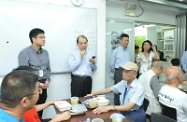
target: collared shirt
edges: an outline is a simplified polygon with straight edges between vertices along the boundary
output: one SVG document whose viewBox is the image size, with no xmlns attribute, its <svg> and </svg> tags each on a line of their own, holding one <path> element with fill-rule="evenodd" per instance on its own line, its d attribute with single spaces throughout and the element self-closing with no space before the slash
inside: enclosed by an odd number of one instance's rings
<svg viewBox="0 0 187 122">
<path fill-rule="evenodd" d="M 182 68 L 186 73 L 187 71 L 187 51 L 183 52 L 181 59 L 181 62 Z"/>
<path fill-rule="evenodd" d="M 125 63 L 130 61 L 130 53 L 128 49 L 129 48 L 125 48 L 120 45 L 115 49 L 113 50 L 111 60 L 110 67 L 112 72 L 114 72 L 116 67 L 117 68 L 118 68 L 124 65 Z"/>
<path fill-rule="evenodd" d="M 24 122 L 24 120 L 22 118 L 19 120 L 13 116 L 6 112 L 2 109 L 0 107 L 0 122 Z"/>
<path fill-rule="evenodd" d="M 131 109 L 131 111 L 139 109 L 140 106 L 142 106 L 144 98 L 144 89 L 140 82 L 136 79 L 134 79 L 132 83 L 131 82 L 130 86 L 127 85 L 127 81 L 122 80 L 122 81 L 111 87 L 112 91 L 117 94 L 121 93 L 119 94 L 121 94 L 120 97 L 120 102 L 122 106 L 124 104 L 125 105 L 129 103 L 130 102 L 136 103 L 135 104 Z M 123 104 L 124 92 L 127 87 L 127 91 L 124 102 Z"/>
<path fill-rule="evenodd" d="M 50 81 L 51 67 L 50 69 L 49 55 L 47 51 L 48 50 L 43 49 L 39 50 L 41 51 L 39 52 L 35 49 L 33 45 L 32 45 L 28 47 L 27 47 L 20 52 L 18 58 L 19 66 L 23 66 L 26 65 L 32 67 L 35 71 L 35 75 L 36 73 L 39 77 L 39 70 L 43 70 L 43 77 L 39 78 L 42 79 L 47 79 L 45 80 Z"/>
<path fill-rule="evenodd" d="M 81 52 L 79 48 L 77 47 L 73 50 L 72 51 L 69 56 L 69 61 L 68 65 L 70 70 L 71 70 L 72 74 L 76 75 L 87 76 L 91 76 L 92 74 L 92 70 L 95 70 L 96 69 L 96 65 L 90 62 L 89 60 L 94 56 L 95 56 L 95 54 L 89 50 L 87 49 L 86 53 L 82 59 L 80 57 Z"/>
</svg>

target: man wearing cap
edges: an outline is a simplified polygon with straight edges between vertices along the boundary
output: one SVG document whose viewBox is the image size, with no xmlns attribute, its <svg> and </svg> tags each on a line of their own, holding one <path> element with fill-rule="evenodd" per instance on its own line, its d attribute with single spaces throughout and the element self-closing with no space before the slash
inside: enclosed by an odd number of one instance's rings
<svg viewBox="0 0 187 122">
<path fill-rule="evenodd" d="M 123 70 L 123 80 L 110 88 L 106 88 L 97 92 L 90 94 L 86 95 L 88 96 L 91 96 L 104 94 L 112 92 L 120 94 L 120 104 L 122 105 L 112 105 L 99 107 L 93 110 L 93 113 L 97 114 L 101 114 L 101 113 L 110 111 L 111 110 L 115 111 L 119 111 L 124 115 L 130 118 L 135 122 L 143 122 L 147 121 L 145 119 L 146 115 L 145 112 L 142 107 L 143 102 L 144 98 L 144 89 L 140 82 L 136 79 L 138 68 L 136 64 L 132 62 L 127 62 L 122 66 Z"/>
<path fill-rule="evenodd" d="M 123 68 L 121 68 L 125 63 L 130 61 L 130 53 L 127 47 L 129 42 L 129 35 L 122 33 L 124 34 L 121 34 L 119 38 L 121 40 L 119 41 L 120 45 L 118 47 L 113 50 L 110 64 L 111 71 L 114 73 L 114 80 L 115 84 L 116 84 L 122 80 L 122 74 Z M 118 94 L 114 94 L 114 101 L 115 105 L 119 105 L 120 103 L 119 99 L 119 95 Z"/>
</svg>

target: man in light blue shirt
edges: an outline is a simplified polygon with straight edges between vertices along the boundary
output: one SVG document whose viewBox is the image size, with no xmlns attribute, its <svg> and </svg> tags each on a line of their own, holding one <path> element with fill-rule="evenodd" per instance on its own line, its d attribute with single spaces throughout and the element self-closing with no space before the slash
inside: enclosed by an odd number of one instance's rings
<svg viewBox="0 0 187 122">
<path fill-rule="evenodd" d="M 129 42 L 129 36 L 126 34 L 121 34 L 120 39 L 120 44 L 117 48 L 113 50 L 112 55 L 110 66 L 111 70 L 114 74 L 114 78 L 115 84 L 116 84 L 122 80 L 122 71 L 123 69 L 121 68 L 125 63 L 130 61 L 130 53 L 127 47 Z M 119 105 L 120 104 L 119 101 L 119 95 L 115 94 L 114 97 L 114 101 L 115 105 Z"/>
<path fill-rule="evenodd" d="M 5 76 L 2 82 L 0 90 L 1 95 L 0 98 L 0 122 L 24 122 L 23 118 L 22 120 L 22 115 L 27 111 L 33 108 L 35 105 L 39 97 L 39 91 L 37 82 L 38 78 L 38 76 L 32 73 L 31 73 L 24 71 L 13 71 Z"/>
<path fill-rule="evenodd" d="M 182 69 L 185 73 L 184 76 L 184 80 L 187 80 L 187 51 L 184 51 L 182 55 L 181 60 Z"/>
<path fill-rule="evenodd" d="M 120 101 L 121 105 L 113 105 L 99 107 L 93 110 L 93 113 L 97 114 L 101 114 L 101 113 L 110 111 L 111 110 L 115 111 L 119 111 L 124 115 L 130 118 L 135 122 L 145 122 L 146 115 L 144 110 L 142 106 L 143 105 L 144 95 L 144 89 L 140 82 L 136 79 L 138 68 L 138 67 L 135 63 L 131 62 L 127 62 L 121 67 L 124 69 L 123 72 L 123 80 L 110 88 L 106 88 L 97 92 L 90 94 L 86 95 L 89 96 L 93 96 L 102 94 L 106 94 L 111 92 L 120 93 Z"/>
<path fill-rule="evenodd" d="M 87 49 L 88 41 L 88 40 L 84 35 L 80 35 L 77 39 L 77 46 L 70 54 L 69 59 L 69 63 L 68 65 L 72 73 L 71 74 L 71 80 L 72 78 L 71 85 L 71 96 L 83 97 L 87 94 L 91 93 L 92 85 L 92 81 L 91 74 L 92 76 L 92 71 L 96 69 L 95 60 L 95 55 L 92 51 Z"/>
</svg>

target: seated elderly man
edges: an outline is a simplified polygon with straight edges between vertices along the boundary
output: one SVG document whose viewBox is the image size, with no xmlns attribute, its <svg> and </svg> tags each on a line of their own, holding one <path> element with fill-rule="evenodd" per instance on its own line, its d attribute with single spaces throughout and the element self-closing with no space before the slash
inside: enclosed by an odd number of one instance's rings
<svg viewBox="0 0 187 122">
<path fill-rule="evenodd" d="M 145 91 L 145 97 L 148 101 L 149 99 L 149 105 L 147 109 L 146 114 L 151 115 L 151 113 L 160 112 L 161 112 L 161 110 L 158 100 L 158 93 L 161 87 L 159 83 L 158 76 L 162 73 L 163 69 L 163 66 L 161 62 L 159 61 L 154 61 L 151 66 L 151 69 L 145 72 L 139 77 L 139 81 L 141 82 L 144 87 Z"/>
<path fill-rule="evenodd" d="M 183 78 L 183 74 L 180 68 L 175 66 L 171 66 L 167 68 L 165 73 L 166 75 L 168 84 L 162 87 L 158 94 L 159 98 L 159 102 L 165 105 L 176 109 L 177 111 L 177 122 L 187 122 L 187 107 L 186 100 L 187 102 L 187 97 L 186 93 L 185 93 L 178 89 L 179 84 L 182 82 Z"/>
<path fill-rule="evenodd" d="M 27 72 L 23 71 L 16 71 L 10 73 L 5 76 L 2 82 L 0 91 L 1 95 L 0 102 L 0 122 L 24 122 L 23 118 L 22 120 L 22 115 L 28 110 L 32 109 L 37 101 L 39 96 L 37 80 L 38 80 L 38 76 L 32 73 Z"/>
<path fill-rule="evenodd" d="M 123 72 L 123 80 L 110 88 L 106 88 L 97 92 L 90 94 L 86 95 L 89 96 L 91 96 L 109 93 L 112 92 L 114 92 L 118 94 L 120 93 L 120 104 L 122 105 L 114 106 L 116 105 L 111 106 L 113 105 L 99 107 L 93 110 L 93 113 L 97 114 L 101 114 L 101 113 L 110 111 L 111 110 L 115 111 L 120 111 L 123 115 L 127 116 L 133 120 L 135 122 L 145 122 L 145 118 L 146 116 L 142 106 L 144 98 L 144 89 L 140 82 L 136 79 L 138 68 L 136 64 L 131 62 L 126 62 L 122 68 L 124 69 Z"/>
</svg>

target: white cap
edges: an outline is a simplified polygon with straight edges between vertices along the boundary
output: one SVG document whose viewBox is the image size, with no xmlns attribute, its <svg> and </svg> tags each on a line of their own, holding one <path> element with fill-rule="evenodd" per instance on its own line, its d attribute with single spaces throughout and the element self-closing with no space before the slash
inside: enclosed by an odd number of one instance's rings
<svg viewBox="0 0 187 122">
<path fill-rule="evenodd" d="M 138 71 L 138 67 L 136 63 L 130 62 L 125 63 L 122 67 L 123 69 L 128 70 L 133 70 L 137 72 Z"/>
</svg>

